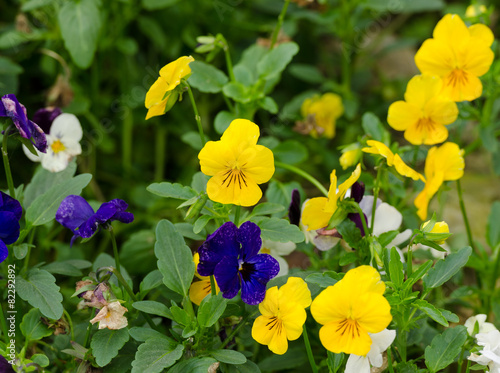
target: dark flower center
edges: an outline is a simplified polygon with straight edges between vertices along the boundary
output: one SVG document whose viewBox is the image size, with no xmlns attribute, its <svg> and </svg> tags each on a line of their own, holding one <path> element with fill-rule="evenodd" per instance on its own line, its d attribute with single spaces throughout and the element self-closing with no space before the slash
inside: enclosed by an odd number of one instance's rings
<svg viewBox="0 0 500 373">
<path fill-rule="evenodd" d="M 240 265 L 239 272 L 242 279 L 242 280 L 247 281 L 249 281 L 251 274 L 255 272 L 254 265 L 249 263 L 243 262 Z"/>
</svg>

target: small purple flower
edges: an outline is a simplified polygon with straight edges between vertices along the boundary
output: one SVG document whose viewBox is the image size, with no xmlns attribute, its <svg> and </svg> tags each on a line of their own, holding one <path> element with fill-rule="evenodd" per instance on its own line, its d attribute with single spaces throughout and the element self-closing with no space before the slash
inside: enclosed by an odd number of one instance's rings
<svg viewBox="0 0 500 373">
<path fill-rule="evenodd" d="M 300 225 L 301 211 L 301 198 L 298 189 L 294 189 L 292 190 L 291 201 L 288 211 L 288 215 L 290 223 L 295 225 L 298 226 Z"/>
<path fill-rule="evenodd" d="M 22 211 L 20 203 L 15 199 L 0 191 L 0 263 L 4 261 L 8 255 L 8 250 L 6 245 L 13 244 L 19 237 L 20 229 L 19 220 L 21 219 Z"/>
<path fill-rule="evenodd" d="M 125 211 L 129 205 L 121 199 L 115 199 L 102 204 L 95 213 L 93 209 L 83 197 L 75 195 L 68 195 L 61 203 L 56 214 L 56 220 L 63 226 L 72 230 L 74 234 L 71 245 L 77 237 L 88 238 L 92 237 L 101 226 L 106 228 L 111 222 L 117 220 L 124 223 L 131 223 L 134 219 L 133 214 Z"/>
<path fill-rule="evenodd" d="M 363 198 L 365 190 L 365 185 L 361 182 L 355 182 L 351 188 L 351 198 L 353 198 L 355 202 L 359 204 Z M 365 232 L 363 226 L 359 213 L 355 212 L 356 213 L 349 213 L 347 218 L 354 222 L 360 231 L 362 236 L 365 236 Z M 365 213 L 363 213 L 366 222 L 368 225 L 368 221 Z"/>
<path fill-rule="evenodd" d="M 244 302 L 250 305 L 256 305 L 262 302 L 265 296 L 266 284 L 279 273 L 279 263 L 269 254 L 258 254 L 262 244 L 260 227 L 251 222 L 245 222 L 238 229 L 233 222 L 227 222 L 210 235 L 198 251 L 200 258 L 198 266 L 198 273 L 202 276 L 214 275 L 218 285 L 222 292 L 224 298 L 230 299 L 236 296 L 241 288 L 241 297 Z"/>
<path fill-rule="evenodd" d="M 46 137 L 42 129 L 35 123 L 27 118 L 27 112 L 25 107 L 21 104 L 19 102 L 14 94 L 8 94 L 0 98 L 0 117 L 9 117 L 13 122 L 22 137 L 29 139 L 32 143 L 41 153 L 46 153 L 47 143 Z"/>
</svg>

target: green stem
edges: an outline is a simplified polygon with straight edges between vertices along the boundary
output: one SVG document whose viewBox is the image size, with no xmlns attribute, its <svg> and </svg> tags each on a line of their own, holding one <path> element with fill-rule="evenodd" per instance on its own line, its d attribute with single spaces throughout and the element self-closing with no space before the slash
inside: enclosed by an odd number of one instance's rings
<svg viewBox="0 0 500 373">
<path fill-rule="evenodd" d="M 0 323 L 0 325 L 2 329 L 2 334 L 4 338 L 5 343 L 8 345 L 10 341 L 9 337 L 8 336 L 8 327 L 6 322 L 7 316 L 6 318 L 6 314 L 3 308 L 3 306 L 0 306 L 0 309 L 2 312 Z M 7 302 L 4 303 L 7 304 Z"/>
<path fill-rule="evenodd" d="M 116 239 L 112 226 L 110 226 L 109 229 L 111 239 L 112 243 L 113 251 L 115 262 L 115 266 L 118 272 L 121 272 L 119 257 L 118 249 Z"/>
<path fill-rule="evenodd" d="M 163 180 L 164 176 L 165 163 L 165 159 L 166 151 L 165 153 L 166 145 L 167 130 L 166 126 L 159 125 L 156 127 L 155 150 L 155 174 L 154 178 L 156 182 L 160 182 Z"/>
<path fill-rule="evenodd" d="M 216 289 L 215 280 L 213 275 L 210 276 L 211 293 L 212 296 L 216 296 Z"/>
<path fill-rule="evenodd" d="M 245 324 L 248 320 L 250 318 L 257 314 L 259 312 L 258 310 L 251 314 L 248 314 L 242 319 L 238 325 L 224 341 L 223 341 L 221 347 L 220 345 L 220 349 L 224 349 L 224 348 L 234 337 L 238 332 Z"/>
<path fill-rule="evenodd" d="M 472 233 L 467 215 L 465 206 L 463 198 L 460 180 L 456 180 L 457 186 L 457 190 L 459 201 L 461 211 L 466 229 L 469 244 L 478 255 L 479 255 L 475 247 L 473 238 Z"/>
<path fill-rule="evenodd" d="M 73 341 L 75 341 L 75 338 L 73 325 L 72 320 L 69 314 L 66 310 L 67 309 L 63 309 L 63 312 L 67 319 L 69 324 L 70 329 L 71 339 Z"/>
<path fill-rule="evenodd" d="M 370 232 L 367 226 L 367 222 L 366 222 L 364 214 L 361 208 L 358 203 L 354 202 L 351 205 L 356 209 L 360 217 L 363 227 L 364 232 L 366 237 L 370 236 Z"/>
<path fill-rule="evenodd" d="M 237 227 L 239 224 L 239 223 L 241 207 L 240 205 L 235 205 L 235 212 L 234 223 Z"/>
<path fill-rule="evenodd" d="M 225 56 L 226 64 L 229 76 L 231 81 L 233 82 L 237 81 L 234 74 L 232 61 L 231 56 L 229 50 L 229 46 L 225 38 L 220 34 L 223 44 L 222 48 L 224 52 Z"/>
<path fill-rule="evenodd" d="M 8 157 L 7 142 L 7 137 L 8 137 L 6 133 L 5 132 L 3 136 L 2 147 L 2 154 L 4 167 L 7 180 L 8 187 L 10 196 L 15 199 L 15 191 L 14 184 Z"/>
<path fill-rule="evenodd" d="M 88 348 L 88 347 L 90 340 L 90 336 L 93 325 L 89 320 L 89 325 L 88 325 L 86 334 L 85 339 L 83 346 L 84 348 Z"/>
<path fill-rule="evenodd" d="M 471 360 L 468 360 L 467 363 L 466 369 L 466 373 L 469 373 L 470 371 Z"/>
<path fill-rule="evenodd" d="M 392 353 L 391 348 L 390 346 L 387 350 L 388 366 L 390 373 L 394 373 L 392 361 Z"/>
<path fill-rule="evenodd" d="M 378 167 L 377 171 L 377 175 L 374 186 L 374 198 L 372 206 L 372 214 L 371 219 L 370 234 L 374 233 L 373 232 L 375 219 L 375 215 L 377 204 L 378 195 L 380 190 L 380 186 L 379 182 L 381 174 L 382 167 L 381 163 Z"/>
<path fill-rule="evenodd" d="M 31 246 L 33 242 L 34 238 L 35 230 L 34 227 L 31 231 L 31 232 L 30 236 L 28 240 L 28 244 L 27 253 L 25 258 L 24 263 L 22 270 L 22 273 L 26 273 L 28 269 L 30 256 L 31 250 Z"/>
<path fill-rule="evenodd" d="M 284 20 L 290 0 L 285 0 L 285 2 L 282 9 L 280 14 L 278 17 L 278 22 L 276 26 L 273 31 L 271 39 L 270 49 L 271 51 L 274 47 L 276 43 L 278 38 L 279 32 L 281 30 Z"/>
<path fill-rule="evenodd" d="M 328 192 L 319 181 L 312 176 L 306 172 L 294 166 L 286 164 L 281 162 L 275 161 L 275 166 L 278 167 L 291 171 L 303 177 L 314 185 L 327 197 L 328 197 Z"/>
<path fill-rule="evenodd" d="M 407 256 L 407 278 L 409 278 L 411 276 L 412 272 L 412 254 L 413 238 L 408 245 Z"/>
<path fill-rule="evenodd" d="M 133 116 L 130 110 L 131 109 L 127 109 L 123 122 L 122 135 L 122 165 L 125 175 L 130 175 L 132 168 L 132 159 L 133 137 Z"/>
<path fill-rule="evenodd" d="M 488 314 L 491 310 L 491 300 L 493 296 L 496 286 L 496 284 L 498 277 L 500 269 L 500 251 L 497 246 L 496 255 L 496 257 L 493 272 L 489 289 L 491 291 L 491 295 L 486 298 L 487 304 L 487 308 Z"/>
<path fill-rule="evenodd" d="M 307 332 L 306 325 L 304 322 L 303 329 L 303 333 L 304 341 L 308 358 L 311 368 L 313 373 L 318 373 L 318 369 L 314 360 L 314 358 L 311 347 Z"/>
<path fill-rule="evenodd" d="M 186 83 L 188 90 L 189 97 L 192 105 L 195 116 L 195 120 L 196 120 L 202 145 L 203 147 L 205 144 L 205 139 L 200 115 L 199 115 L 198 111 L 190 85 Z"/>
<path fill-rule="evenodd" d="M 133 302 L 135 302 L 138 300 L 136 296 L 133 292 L 133 291 L 123 277 L 119 271 L 115 268 L 110 267 L 120 283 L 129 295 Z M 140 310 L 141 313 L 144 317 L 147 322 L 153 330 L 156 330 L 156 326 L 149 315 L 141 311 Z"/>
</svg>

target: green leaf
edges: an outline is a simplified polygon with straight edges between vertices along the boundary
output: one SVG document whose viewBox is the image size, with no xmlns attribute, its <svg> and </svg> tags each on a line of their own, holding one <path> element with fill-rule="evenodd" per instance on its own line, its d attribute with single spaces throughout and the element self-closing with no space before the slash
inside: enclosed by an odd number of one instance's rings
<svg viewBox="0 0 500 373">
<path fill-rule="evenodd" d="M 384 0 L 367 0 L 362 3 L 364 7 L 377 11 L 381 12 L 402 13 L 424 12 L 440 10 L 444 8 L 446 4 L 443 0 L 421 0 L 417 1 L 409 0 L 402 0 L 395 2 L 388 1 Z"/>
<path fill-rule="evenodd" d="M 222 293 L 220 293 L 215 296 L 211 294 L 207 295 L 202 301 L 198 310 L 197 318 L 200 326 L 205 328 L 210 327 L 215 324 L 226 309 L 227 301 L 226 299 L 222 297 Z M 245 362 L 239 363 L 241 364 Z"/>
<path fill-rule="evenodd" d="M 28 243 L 22 243 L 24 244 L 14 246 L 13 248 L 14 250 L 14 256 L 19 260 L 24 259 L 25 255 L 26 256 L 30 245 L 26 244 Z"/>
<path fill-rule="evenodd" d="M 98 38 L 101 27 L 101 16 L 95 2 L 87 0 L 78 2 L 68 1 L 64 2 L 59 11 L 58 18 L 62 36 L 66 48 L 69 52 L 73 60 L 78 67 L 85 69 L 90 66 L 97 47 Z"/>
<path fill-rule="evenodd" d="M 303 364 L 307 362 L 307 357 L 305 349 L 303 347 L 299 348 L 295 347 L 296 348 L 289 348 L 287 352 L 283 355 L 274 355 L 267 357 L 260 361 L 258 365 L 261 370 L 266 371 L 282 371 L 288 369 L 295 369 Z"/>
<path fill-rule="evenodd" d="M 40 354 L 35 354 L 29 359 L 34 362 L 33 363 L 37 364 L 42 367 L 46 367 L 48 366 L 50 362 L 48 357 L 46 355 Z"/>
<path fill-rule="evenodd" d="M 467 332 L 465 326 L 455 326 L 457 327 L 447 329 L 441 334 L 434 337 L 430 346 L 425 347 L 425 363 L 431 373 L 434 373 L 439 371 L 451 364 L 460 352 L 467 338 Z"/>
<path fill-rule="evenodd" d="M 171 319 L 173 319 L 172 313 L 170 311 L 167 306 L 162 303 L 154 301 L 136 301 L 131 305 L 136 309 L 143 312 Z"/>
<path fill-rule="evenodd" d="M 76 276 L 82 276 L 82 272 L 76 266 L 71 263 L 71 261 L 65 261 L 63 262 L 53 262 L 46 265 L 42 267 L 41 268 L 49 272 L 54 274 L 58 274 L 75 277 Z M 91 264 L 89 261 L 89 266 L 90 268 Z"/>
<path fill-rule="evenodd" d="M 389 245 L 399 233 L 400 232 L 396 230 L 392 230 L 392 231 L 385 232 L 381 234 L 380 235 L 377 239 L 381 246 L 381 247 L 385 247 Z"/>
<path fill-rule="evenodd" d="M 243 354 L 237 351 L 225 349 L 220 349 L 222 350 L 218 350 L 209 352 L 209 354 L 217 360 L 223 363 L 235 365 L 243 364 L 246 363 L 247 359 Z"/>
<path fill-rule="evenodd" d="M 259 217 L 250 219 L 260 227 L 261 231 L 261 238 L 265 240 L 269 240 L 283 243 L 290 242 L 298 243 L 304 241 L 304 235 L 300 229 L 300 228 L 295 225 L 290 224 L 287 220 L 277 218 Z"/>
<path fill-rule="evenodd" d="M 434 306 L 428 302 L 422 299 L 417 299 L 411 304 L 413 305 L 426 314 L 432 319 L 438 323 L 446 327 L 450 326 L 449 325 L 446 319 L 442 314 L 439 309 Z"/>
<path fill-rule="evenodd" d="M 56 280 L 49 272 L 37 268 L 33 268 L 28 272 L 26 280 L 20 276 L 16 276 L 16 292 L 20 297 L 34 307 L 39 309 L 44 316 L 50 319 L 57 320 L 61 318 L 63 313 L 63 309 L 62 302 L 63 298 L 59 290 L 60 288 L 55 284 Z"/>
<path fill-rule="evenodd" d="M 101 367 L 105 366 L 110 363 L 113 358 L 117 356 L 119 351 L 129 339 L 129 334 L 127 328 L 123 328 L 118 330 L 111 330 L 106 328 L 98 331 L 92 336 L 91 343 L 92 353 L 96 360 L 97 365 Z"/>
<path fill-rule="evenodd" d="M 150 192 L 161 197 L 179 199 L 184 200 L 188 200 L 196 196 L 197 194 L 191 187 L 182 185 L 177 183 L 173 184 L 169 182 L 163 182 L 159 183 L 154 183 L 149 185 L 146 189 Z"/>
<path fill-rule="evenodd" d="M 38 308 L 33 308 L 26 314 L 24 316 L 20 325 L 20 329 L 22 333 L 26 339 L 32 341 L 41 339 L 48 336 L 52 335 L 52 331 L 43 323 L 41 319 L 42 315 Z"/>
<path fill-rule="evenodd" d="M 338 274 L 332 271 L 327 271 L 329 272 L 321 273 L 315 273 L 308 275 L 305 279 L 306 282 L 316 284 L 323 288 L 325 288 L 329 286 L 331 286 L 337 283 L 339 279 L 334 278 L 333 276 Z"/>
<path fill-rule="evenodd" d="M 217 363 L 217 361 L 210 357 L 194 357 L 187 360 L 182 361 L 171 368 L 168 372 L 171 373 L 187 373 L 185 372 L 194 373 L 207 373 L 212 364 Z"/>
<path fill-rule="evenodd" d="M 221 91 L 223 86 L 228 82 L 228 78 L 225 73 L 213 66 L 201 61 L 194 61 L 189 64 L 193 74 L 189 77 L 188 82 L 191 86 L 197 88 L 199 91 L 207 93 L 217 93 Z"/>
<path fill-rule="evenodd" d="M 237 115 L 227 111 L 220 111 L 216 116 L 214 120 L 214 127 L 215 131 L 219 134 L 223 134 L 225 130 L 229 127 L 230 123 L 235 119 L 237 119 Z"/>
<path fill-rule="evenodd" d="M 440 286 L 450 279 L 454 275 L 466 264 L 472 252 L 471 247 L 465 247 L 460 250 L 447 256 L 444 260 L 440 260 L 436 262 L 435 266 L 431 269 L 423 279 L 424 284 L 426 288 L 435 288 Z"/>
<path fill-rule="evenodd" d="M 182 236 L 177 231 L 172 223 L 167 220 L 161 220 L 158 224 L 156 230 L 155 254 L 158 259 L 158 268 L 163 275 L 163 282 L 168 288 L 182 295 L 187 296 L 194 274 L 195 268 L 191 251 L 186 245 Z"/>
<path fill-rule="evenodd" d="M 207 215 L 201 215 L 195 222 L 193 226 L 193 232 L 196 234 L 200 233 L 203 230 L 210 220 L 214 218 L 213 216 Z"/>
<path fill-rule="evenodd" d="M 230 82 L 223 86 L 223 91 L 224 95 L 238 102 L 243 103 L 248 103 L 252 100 L 250 89 L 242 84 L 238 82 Z"/>
<path fill-rule="evenodd" d="M 203 144 L 201 143 L 201 139 L 199 133 L 200 132 L 193 131 L 189 131 L 184 133 L 181 135 L 181 140 L 186 144 L 193 148 L 195 150 L 199 151 L 203 148 Z"/>
<path fill-rule="evenodd" d="M 489 244 L 491 248 L 495 248 L 496 246 L 500 244 L 500 201 L 495 201 L 492 206 L 490 213 L 486 230 L 486 237 Z"/>
<path fill-rule="evenodd" d="M 286 140 L 278 145 L 272 150 L 276 160 L 280 161 L 287 164 L 297 164 L 302 162 L 306 160 L 309 156 L 307 148 L 299 142 L 295 140 Z"/>
<path fill-rule="evenodd" d="M 92 177 L 90 174 L 82 174 L 51 187 L 48 191 L 37 197 L 26 211 L 26 220 L 33 226 L 43 225 L 53 220 L 58 209 L 63 199 L 70 195 L 79 195 L 84 187 L 88 185 Z"/>
<path fill-rule="evenodd" d="M 428 260 L 419 267 L 412 274 L 405 282 L 404 285 L 405 289 L 409 289 L 421 278 L 427 273 L 432 266 L 433 265 L 433 261 L 432 260 Z"/>
<path fill-rule="evenodd" d="M 139 342 L 144 342 L 149 339 L 152 338 L 163 338 L 170 341 L 174 342 L 172 339 L 157 331 L 153 329 L 144 327 L 133 327 L 129 329 L 129 333 L 131 337 L 135 340 Z"/>
<path fill-rule="evenodd" d="M 270 97 L 268 96 L 258 101 L 259 108 L 260 107 L 265 110 L 272 114 L 277 114 L 279 110 L 279 108 L 276 102 Z"/>
<path fill-rule="evenodd" d="M 150 10 L 156 10 L 165 8 L 176 4 L 181 0 L 142 0 L 142 4 L 145 9 Z"/>
<path fill-rule="evenodd" d="M 393 246 L 390 252 L 390 256 L 389 271 L 391 280 L 398 289 L 402 287 L 404 278 L 403 265 L 401 258 L 396 248 Z"/>
<path fill-rule="evenodd" d="M 344 359 L 344 353 L 336 354 L 338 353 L 332 353 L 331 351 L 327 351 L 328 358 L 327 363 L 330 370 L 330 372 L 335 373 L 338 371 L 342 364 Z"/>
<path fill-rule="evenodd" d="M 159 270 L 155 270 L 147 274 L 146 276 L 142 281 L 140 285 L 140 292 L 147 292 L 157 287 L 163 283 L 163 276 Z"/>
<path fill-rule="evenodd" d="M 459 318 L 457 315 L 450 311 L 443 309 L 439 309 L 439 310 L 443 316 L 448 322 L 457 323 L 458 323 L 460 319 Z"/>
<path fill-rule="evenodd" d="M 289 66 L 289 71 L 291 75 L 308 83 L 315 84 L 319 84 L 324 82 L 325 78 L 321 72 L 317 67 L 313 65 L 294 63 Z"/>
<path fill-rule="evenodd" d="M 183 355 L 184 346 L 167 340 L 163 338 L 153 338 L 146 341 L 146 342 L 140 345 L 135 356 L 135 359 L 132 363 L 132 373 L 158 373 L 163 372 L 164 369 L 173 365 Z"/>
<path fill-rule="evenodd" d="M 344 266 L 353 263 L 358 260 L 358 255 L 354 252 L 348 252 L 341 256 L 341 257 L 339 261 L 339 265 L 342 266 Z"/>
<path fill-rule="evenodd" d="M 293 42 L 287 42 L 279 45 L 264 55 L 264 56 L 257 64 L 257 71 L 259 76 L 268 79 L 273 77 L 281 73 L 291 61 L 293 57 L 298 53 L 299 49 L 298 45 Z"/>
<path fill-rule="evenodd" d="M 30 0 L 21 5 L 21 10 L 24 12 L 28 12 L 53 3 L 56 1 L 54 0 Z"/>
<path fill-rule="evenodd" d="M 256 205 L 249 216 L 249 217 L 254 216 L 259 216 L 282 212 L 282 211 L 286 210 L 284 206 L 279 204 L 267 202 Z"/>
<path fill-rule="evenodd" d="M 362 239 L 361 232 L 354 222 L 348 219 L 345 219 L 336 227 L 338 231 L 342 236 L 344 240 L 348 243 L 351 248 L 358 248 Z"/>
<path fill-rule="evenodd" d="M 363 115 L 362 120 L 362 127 L 366 134 L 370 136 L 375 140 L 382 142 L 388 138 L 388 134 L 380 120 L 376 115 L 370 112 L 368 112 Z"/>
<path fill-rule="evenodd" d="M 23 68 L 19 65 L 9 59 L 5 57 L 0 56 L 0 75 L 18 75 L 22 73 L 23 72 Z"/>
</svg>

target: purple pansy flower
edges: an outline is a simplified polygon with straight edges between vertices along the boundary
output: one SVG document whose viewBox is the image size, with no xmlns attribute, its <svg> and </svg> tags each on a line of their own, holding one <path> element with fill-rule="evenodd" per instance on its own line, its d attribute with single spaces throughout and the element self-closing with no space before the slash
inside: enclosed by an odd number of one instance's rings
<svg viewBox="0 0 500 373">
<path fill-rule="evenodd" d="M 6 245 L 13 244 L 19 237 L 20 228 L 19 221 L 21 219 L 22 211 L 20 203 L 15 199 L 0 191 L 0 263 L 6 259 L 8 255 L 8 250 Z"/>
<path fill-rule="evenodd" d="M 33 121 L 46 133 L 50 133 L 50 129 L 53 121 L 62 113 L 61 109 L 57 107 L 48 107 L 37 110 L 33 116 Z"/>
<path fill-rule="evenodd" d="M 361 182 L 355 182 L 351 188 L 351 192 L 350 197 L 354 199 L 355 202 L 359 204 L 363 198 L 365 190 L 365 185 Z M 356 213 L 349 213 L 347 217 L 354 222 L 360 231 L 362 236 L 365 236 L 363 225 L 359 213 L 355 212 Z M 363 213 L 366 222 L 368 225 L 368 220 L 366 215 L 367 214 Z"/>
<path fill-rule="evenodd" d="M 198 273 L 202 276 L 214 275 L 215 278 L 224 298 L 230 299 L 236 296 L 240 289 L 242 301 L 252 306 L 262 302 L 265 296 L 266 284 L 279 273 L 279 263 L 269 254 L 258 254 L 262 244 L 260 227 L 251 222 L 245 222 L 238 229 L 233 222 L 227 222 L 210 235 L 198 251 L 200 258 L 198 266 Z"/>
<path fill-rule="evenodd" d="M 46 137 L 42 129 L 35 123 L 27 118 L 26 108 L 21 104 L 19 102 L 14 94 L 8 94 L 0 98 L 0 117 L 9 117 L 13 122 L 22 137 L 29 139 L 32 143 L 40 152 L 45 153 L 47 146 L 47 142 Z"/>
<path fill-rule="evenodd" d="M 120 199 L 115 199 L 102 204 L 95 213 L 93 209 L 83 197 L 75 195 L 68 195 L 61 203 L 56 214 L 56 220 L 63 226 L 72 230 L 74 234 L 71 245 L 77 237 L 90 238 L 101 226 L 105 227 L 113 221 L 117 220 L 124 223 L 129 223 L 133 221 L 134 217 L 132 213 L 125 211 L 129 205 L 124 201 Z"/>
</svg>

